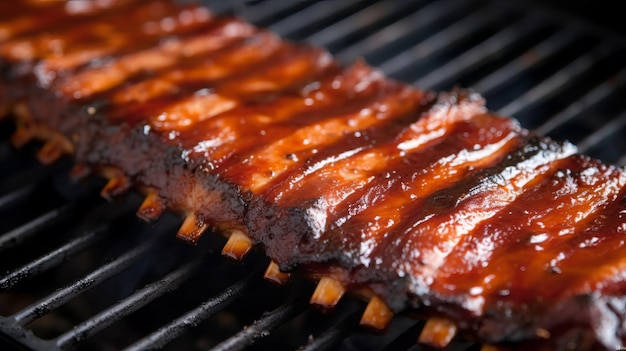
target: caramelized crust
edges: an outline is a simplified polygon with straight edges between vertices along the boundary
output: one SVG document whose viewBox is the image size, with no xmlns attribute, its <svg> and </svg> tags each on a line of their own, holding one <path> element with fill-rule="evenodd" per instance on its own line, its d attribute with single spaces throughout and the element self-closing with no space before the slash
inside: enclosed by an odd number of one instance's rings
<svg viewBox="0 0 626 351">
<path fill-rule="evenodd" d="M 141 0 L 102 0 L 80 1 L 20 0 L 18 1 L 3 1 L 0 5 L 0 42 L 4 42 L 12 38 L 33 33 L 53 30 L 67 25 L 68 21 L 86 23 L 93 18 L 106 13 L 110 13 L 118 11 L 127 5 Z"/>
<path fill-rule="evenodd" d="M 613 348 L 626 344 L 626 201 L 626 171 L 579 155 L 572 144 L 534 135 L 511 118 L 490 114 L 480 96 L 469 91 L 427 92 L 390 79 L 361 61 L 342 68 L 328 52 L 314 46 L 289 42 L 236 18 L 218 17 L 195 5 L 179 6 L 163 0 L 136 3 L 122 0 L 74 13 L 58 3 L 23 2 L 14 8 L 0 5 L 1 105 L 8 106 L 25 97 L 30 113 L 19 113 L 20 131 L 48 139 L 63 138 L 78 163 L 90 165 L 102 174 L 117 170 L 110 196 L 133 185 L 151 191 L 139 214 L 149 220 L 167 208 L 187 215 L 179 236 L 193 244 L 207 227 L 236 234 L 224 252 L 235 258 L 242 258 L 253 243 L 262 247 L 273 262 L 274 278 L 282 271 L 306 274 L 323 282 L 316 303 L 331 308 L 347 289 L 370 295 L 371 314 L 389 320 L 391 313 L 408 310 L 429 320 L 429 329 L 437 331 L 419 338 L 444 347 L 457 331 L 490 344 L 515 342 L 519 345 L 557 349 Z M 52 17 L 41 23 L 43 10 Z"/>
</svg>

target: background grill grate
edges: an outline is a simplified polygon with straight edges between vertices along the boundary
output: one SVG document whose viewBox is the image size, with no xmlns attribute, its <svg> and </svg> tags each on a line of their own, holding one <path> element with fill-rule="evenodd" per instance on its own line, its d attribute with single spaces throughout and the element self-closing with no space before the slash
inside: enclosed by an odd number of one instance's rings
<svg viewBox="0 0 626 351">
<path fill-rule="evenodd" d="M 134 193 L 115 203 L 104 202 L 97 194 L 103 183 L 99 178 L 75 183 L 68 178 L 69 160 L 47 167 L 37 163 L 33 156 L 38 144 L 14 151 L 7 140 L 14 127 L 11 121 L 1 121 L 0 126 L 0 212 L 0 314 L 0 334 L 6 341 L 32 350 L 109 350 L 113 349 L 140 350 L 159 348 L 178 350 L 300 349 L 383 350 L 420 349 L 414 343 L 423 323 L 401 315 L 395 318 L 387 335 L 376 335 L 358 328 L 358 318 L 365 304 L 346 298 L 333 314 L 325 315 L 306 306 L 313 287 L 310 282 L 296 280 L 285 287 L 276 287 L 262 280 L 258 268 L 267 266 L 267 258 L 255 251 L 243 264 L 233 264 L 218 255 L 224 240 L 216 235 L 206 235 L 198 247 L 190 247 L 173 237 L 181 219 L 169 213 L 152 226 L 142 223 L 133 215 L 141 200 Z M 626 68 L 626 39 L 543 7 L 525 3 L 480 0 L 284 1 L 236 1 L 206 0 L 206 4 L 220 13 L 235 13 L 253 23 L 271 29 L 286 38 L 326 47 L 345 64 L 361 57 L 390 76 L 426 89 L 448 90 L 458 86 L 470 87 L 484 95 L 491 110 L 518 118 L 524 126 L 557 138 L 567 138 L 580 146 L 581 151 L 611 164 L 626 165 Z M 451 345 L 450 350 L 478 349 L 477 345 L 459 340 Z"/>
</svg>

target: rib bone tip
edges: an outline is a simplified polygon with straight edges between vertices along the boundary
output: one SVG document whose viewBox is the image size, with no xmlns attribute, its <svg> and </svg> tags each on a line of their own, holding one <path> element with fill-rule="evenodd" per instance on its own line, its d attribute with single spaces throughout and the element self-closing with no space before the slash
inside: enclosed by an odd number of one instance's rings
<svg viewBox="0 0 626 351">
<path fill-rule="evenodd" d="M 375 330 L 382 331 L 386 330 L 393 317 L 394 314 L 388 306 L 378 296 L 374 296 L 369 302 L 361 318 L 360 323 L 361 325 L 369 328 Z"/>
<path fill-rule="evenodd" d="M 32 140 L 34 136 L 32 132 L 32 131 L 27 128 L 23 127 L 18 127 L 15 131 L 11 136 L 11 144 L 16 148 L 21 148 Z"/>
<path fill-rule="evenodd" d="M 343 286 L 338 280 L 328 277 L 323 277 L 319 281 L 315 290 L 310 300 L 310 304 L 326 309 L 330 309 L 336 306 L 339 301 L 345 292 L 345 288 Z"/>
<path fill-rule="evenodd" d="M 195 213 L 189 213 L 186 217 L 177 234 L 177 237 L 188 242 L 192 244 L 196 244 L 202 235 L 208 228 L 207 224 L 202 221 L 197 217 Z"/>
<path fill-rule="evenodd" d="M 422 344 L 429 345 L 436 348 L 445 348 L 450 343 L 457 333 L 457 326 L 451 321 L 446 318 L 434 317 L 427 321 L 419 337 L 418 342 Z"/>
<path fill-rule="evenodd" d="M 242 260 L 252 248 L 253 244 L 252 239 L 242 231 L 237 229 L 235 230 L 231 230 L 229 238 L 226 243 L 222 250 L 222 255 L 223 255 L 238 261 Z"/>
<path fill-rule="evenodd" d="M 107 200 L 112 201 L 114 197 L 122 194 L 130 188 L 129 179 L 123 176 L 118 176 L 120 177 L 115 177 L 110 179 L 105 186 L 101 189 L 100 195 Z"/>
<path fill-rule="evenodd" d="M 43 164 L 48 165 L 53 163 L 60 159 L 64 152 L 63 148 L 57 143 L 51 140 L 45 143 L 43 147 L 39 150 L 36 157 Z"/>
<path fill-rule="evenodd" d="M 85 164 L 77 164 L 73 166 L 69 172 L 69 178 L 75 181 L 78 181 L 87 177 L 91 172 L 91 170 L 89 166 Z"/>
<path fill-rule="evenodd" d="M 153 191 L 149 191 L 146 197 L 140 206 L 136 213 L 137 217 L 149 223 L 155 221 L 162 215 L 165 210 L 165 204 L 156 191 L 152 190 Z"/>
<path fill-rule="evenodd" d="M 538 337 L 542 339 L 550 339 L 551 335 L 551 334 L 547 329 L 541 328 L 537 328 L 536 331 L 537 338 Z"/>
<path fill-rule="evenodd" d="M 290 274 L 284 272 L 280 270 L 279 265 L 275 261 L 271 261 L 266 270 L 264 274 L 264 278 L 269 281 L 277 284 L 282 285 L 286 283 L 290 279 Z"/>
</svg>

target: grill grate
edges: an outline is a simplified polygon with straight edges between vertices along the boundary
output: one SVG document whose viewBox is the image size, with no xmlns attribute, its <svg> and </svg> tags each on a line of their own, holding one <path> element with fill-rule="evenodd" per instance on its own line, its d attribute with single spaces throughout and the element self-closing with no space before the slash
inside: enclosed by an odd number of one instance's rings
<svg viewBox="0 0 626 351">
<path fill-rule="evenodd" d="M 181 220 L 169 213 L 151 227 L 133 217 L 140 200 L 134 193 L 112 204 L 100 199 L 97 193 L 102 184 L 98 178 L 75 183 L 68 178 L 68 160 L 52 166 L 38 165 L 33 157 L 37 144 L 16 151 L 6 141 L 14 127 L 10 121 L 0 121 L 0 167 L 5 171 L 0 174 L 0 287 L 0 334 L 5 341 L 31 350 L 143 350 L 161 348 L 180 350 L 300 349 L 383 350 L 416 349 L 415 340 L 424 323 L 398 315 L 385 335 L 376 335 L 358 328 L 358 318 L 365 305 L 348 298 L 329 316 L 306 308 L 313 287 L 310 282 L 297 280 L 285 287 L 276 287 L 262 280 L 258 268 L 267 266 L 267 258 L 255 251 L 243 264 L 233 264 L 216 254 L 224 243 L 222 238 L 208 235 L 194 249 L 172 237 Z M 626 94 L 626 39 L 539 6 L 523 3 L 481 0 L 353 1 L 232 1 L 206 0 L 206 4 L 218 12 L 238 14 L 253 23 L 268 28 L 289 39 L 326 47 L 345 64 L 361 57 L 395 79 L 410 82 L 422 88 L 448 90 L 456 86 L 471 87 L 484 95 L 491 110 L 518 118 L 524 126 L 558 138 L 567 138 L 580 146 L 580 150 L 611 164 L 626 165 Z M 479 346 L 459 340 L 451 345 L 450 350 L 469 350 Z"/>
</svg>

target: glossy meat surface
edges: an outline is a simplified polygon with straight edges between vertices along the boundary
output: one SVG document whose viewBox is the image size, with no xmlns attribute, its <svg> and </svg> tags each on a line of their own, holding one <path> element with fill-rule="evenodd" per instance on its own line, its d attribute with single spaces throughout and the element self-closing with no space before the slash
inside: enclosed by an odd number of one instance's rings
<svg viewBox="0 0 626 351">
<path fill-rule="evenodd" d="M 0 16 L 0 65 L 4 66 L 3 86 L 24 88 L 20 94 L 2 95 L 0 105 L 26 97 L 33 118 L 72 140 L 76 162 L 120 169 L 137 186 L 154 188 L 170 210 L 196 214 L 201 222 L 217 230 L 241 229 L 285 270 L 317 276 L 327 274 L 353 290 L 365 289 L 382 298 L 395 312 L 408 309 L 424 317 L 439 316 L 452 320 L 464 333 L 487 343 L 536 341 L 555 349 L 598 347 L 610 349 L 626 343 L 626 171 L 577 154 L 575 146 L 535 135 L 510 118 L 490 114 L 480 96 L 469 91 L 428 92 L 391 80 L 361 61 L 342 68 L 325 49 L 289 42 L 236 18 L 218 17 L 200 6 L 181 7 L 162 0 L 118 5 L 119 11 L 103 12 L 75 25 L 50 26 L 45 34 L 33 18 L 39 16 L 37 8 L 13 22 Z M 182 237 L 194 243 L 199 237 Z"/>
</svg>

